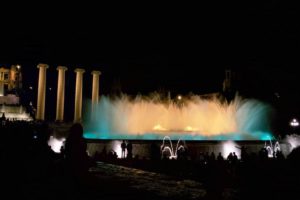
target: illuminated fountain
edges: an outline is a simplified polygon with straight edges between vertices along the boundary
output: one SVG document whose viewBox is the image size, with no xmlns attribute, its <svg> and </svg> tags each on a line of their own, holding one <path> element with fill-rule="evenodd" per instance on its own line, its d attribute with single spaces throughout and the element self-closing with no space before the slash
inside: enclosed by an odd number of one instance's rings
<svg viewBox="0 0 300 200">
<path fill-rule="evenodd" d="M 163 158 L 164 156 L 168 158 L 169 159 L 177 159 L 178 155 L 176 154 L 180 151 L 185 151 L 185 145 L 180 144 L 180 142 L 184 142 L 183 143 L 185 142 L 180 139 L 179 139 L 176 146 L 175 151 L 174 151 L 171 139 L 169 136 L 165 136 L 163 139 L 163 143 L 160 148 L 161 148 L 161 154 Z M 169 146 L 167 145 L 165 140 L 167 139 L 169 143 Z"/>
<path fill-rule="evenodd" d="M 54 152 L 59 153 L 61 152 L 61 148 L 64 146 L 65 138 L 59 138 L 59 139 L 53 136 L 50 136 L 49 141 L 48 139 L 48 144 Z"/>
<path fill-rule="evenodd" d="M 265 143 L 265 147 L 263 148 L 266 148 L 268 153 L 268 157 L 274 157 L 278 151 L 281 151 L 280 145 L 278 141 L 277 140 L 273 146 L 273 144 L 271 140 L 270 139 L 269 144 L 268 146 L 266 141 Z"/>
<path fill-rule="evenodd" d="M 296 148 L 300 146 L 300 136 L 296 134 L 291 134 L 293 135 L 288 135 L 283 139 L 285 140 L 283 140 L 286 145 L 287 143 L 286 153 L 285 153 L 286 155 L 293 151 Z"/>
<path fill-rule="evenodd" d="M 177 99 L 173 101 L 161 99 L 159 95 L 154 97 L 145 97 L 139 96 L 132 98 L 125 95 L 121 97 L 114 99 L 102 96 L 97 107 L 92 108 L 96 113 L 93 119 L 84 122 L 85 132 L 85 137 L 91 139 L 132 139 L 155 140 L 160 140 L 166 135 L 170 136 L 174 140 L 178 140 L 181 138 L 185 140 L 269 140 L 272 136 L 270 129 L 270 122 L 272 110 L 268 105 L 253 99 L 247 100 L 237 97 L 229 103 L 216 97 L 209 99 L 204 99 L 199 96 L 182 97 L 179 104 Z M 86 112 L 86 119 L 90 117 L 90 112 Z M 85 108 L 90 111 L 90 106 Z"/>
</svg>

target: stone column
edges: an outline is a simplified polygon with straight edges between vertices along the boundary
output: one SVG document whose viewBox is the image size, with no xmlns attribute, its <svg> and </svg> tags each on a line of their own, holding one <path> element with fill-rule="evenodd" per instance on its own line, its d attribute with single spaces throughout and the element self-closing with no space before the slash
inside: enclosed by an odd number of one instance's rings
<svg viewBox="0 0 300 200">
<path fill-rule="evenodd" d="M 76 68 L 75 70 L 76 76 L 76 81 L 75 98 L 75 102 L 74 119 L 74 123 L 79 122 L 81 122 L 82 118 L 82 90 L 83 74 L 85 71 L 85 70 L 80 68 Z"/>
<path fill-rule="evenodd" d="M 56 121 L 63 121 L 64 119 L 64 108 L 65 90 L 65 72 L 67 69 L 67 67 L 63 66 L 58 66 L 57 68 L 58 72 L 58 76 L 57 91 L 57 97 L 56 114 Z"/>
<path fill-rule="evenodd" d="M 38 88 L 37 106 L 36 119 L 37 120 L 44 120 L 45 112 L 45 106 L 46 88 L 46 70 L 49 66 L 46 64 L 38 64 L 39 71 Z"/>
<path fill-rule="evenodd" d="M 91 73 L 93 77 L 92 88 L 92 105 L 94 106 L 98 104 L 99 98 L 99 77 L 101 74 L 101 72 L 99 71 L 92 71 L 92 73 Z"/>
<path fill-rule="evenodd" d="M 97 107 L 99 100 L 99 77 L 101 74 L 101 72 L 99 71 L 92 71 L 92 73 L 91 73 L 93 77 L 92 86 L 92 99 L 91 116 L 92 120 L 95 120 L 97 118 L 96 113 Z"/>
<path fill-rule="evenodd" d="M 0 80 L 0 96 L 4 96 L 4 82 L 3 84 L 2 80 Z"/>
</svg>

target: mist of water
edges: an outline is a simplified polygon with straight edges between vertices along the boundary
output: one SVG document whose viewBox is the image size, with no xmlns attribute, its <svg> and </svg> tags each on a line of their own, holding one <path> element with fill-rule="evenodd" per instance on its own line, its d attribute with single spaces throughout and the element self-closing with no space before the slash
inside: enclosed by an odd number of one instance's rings
<svg viewBox="0 0 300 200">
<path fill-rule="evenodd" d="M 296 134 L 291 134 L 293 135 L 287 135 L 284 139 L 284 141 L 287 145 L 288 143 L 289 152 L 290 152 L 294 149 L 300 146 L 300 136 Z"/>
<path fill-rule="evenodd" d="M 85 119 L 89 119 L 84 122 L 86 138 L 103 139 L 161 139 L 166 135 L 172 136 L 172 138 L 177 139 L 181 138 L 185 140 L 267 140 L 271 139 L 270 124 L 272 110 L 269 105 L 263 103 L 253 99 L 244 99 L 237 97 L 229 103 L 219 98 L 215 97 L 208 99 L 204 99 L 196 95 L 175 100 L 168 100 L 162 99 L 158 96 L 150 97 L 138 96 L 134 98 L 124 95 L 122 97 L 113 99 L 105 96 L 102 96 L 98 105 L 93 107 L 93 113 L 89 102 L 85 108 L 86 112 Z"/>
</svg>

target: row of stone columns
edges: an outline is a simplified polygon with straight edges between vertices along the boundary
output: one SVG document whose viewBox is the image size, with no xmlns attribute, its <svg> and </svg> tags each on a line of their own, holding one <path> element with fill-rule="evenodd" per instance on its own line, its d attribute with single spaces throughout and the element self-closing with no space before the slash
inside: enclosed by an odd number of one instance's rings
<svg viewBox="0 0 300 200">
<path fill-rule="evenodd" d="M 38 92 L 37 102 L 37 106 L 36 119 L 39 120 L 44 120 L 45 114 L 45 108 L 46 86 L 46 70 L 49 66 L 46 64 L 38 64 L 39 71 Z M 57 94 L 56 117 L 56 121 L 63 121 L 64 117 L 64 110 L 65 88 L 65 71 L 67 71 L 67 67 L 63 66 L 57 66 L 58 73 Z M 81 68 L 77 68 L 74 71 L 76 74 L 75 103 L 74 110 L 74 122 L 80 122 L 82 119 L 82 97 L 83 75 L 85 70 Z M 92 113 L 96 104 L 98 104 L 99 96 L 99 77 L 101 73 L 100 71 L 92 71 L 93 80 L 92 85 Z"/>
</svg>

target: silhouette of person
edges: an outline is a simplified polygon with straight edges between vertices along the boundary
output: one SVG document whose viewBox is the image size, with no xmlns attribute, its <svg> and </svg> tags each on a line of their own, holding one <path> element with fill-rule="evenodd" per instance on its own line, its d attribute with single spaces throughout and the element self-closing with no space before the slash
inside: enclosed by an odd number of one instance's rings
<svg viewBox="0 0 300 200">
<path fill-rule="evenodd" d="M 126 149 L 127 147 L 127 158 L 130 159 L 132 158 L 132 147 L 133 149 L 132 144 L 130 141 L 127 143 Z"/>
<path fill-rule="evenodd" d="M 121 144 L 122 153 L 121 154 L 121 158 L 125 158 L 125 156 L 126 144 L 124 140 L 123 140 Z"/>
<path fill-rule="evenodd" d="M 246 161 L 248 157 L 248 154 L 246 150 L 247 148 L 244 146 L 242 146 L 240 147 L 237 146 L 235 147 L 241 150 L 241 159 L 242 161 Z"/>
<path fill-rule="evenodd" d="M 5 113 L 3 111 L 2 115 L 1 120 L 4 120 L 2 121 L 6 120 Z"/>
<path fill-rule="evenodd" d="M 180 146 L 177 150 L 177 160 L 184 160 L 184 153 L 185 151 L 184 146 Z"/>
<path fill-rule="evenodd" d="M 211 152 L 209 160 L 210 162 L 214 162 L 216 158 L 215 154 L 213 153 L 215 152 Z"/>
<path fill-rule="evenodd" d="M 113 159 L 117 159 L 118 157 L 117 153 L 114 151 L 113 152 Z"/>
<path fill-rule="evenodd" d="M 205 162 L 205 157 L 203 152 L 200 152 L 199 159 L 201 164 L 204 164 Z"/>
<path fill-rule="evenodd" d="M 106 159 L 107 157 L 107 151 L 106 146 L 104 146 L 101 153 L 101 159 Z"/>
<path fill-rule="evenodd" d="M 268 152 L 267 148 L 264 147 L 260 149 L 262 150 L 259 151 L 259 156 L 260 160 L 267 160 L 268 158 Z"/>
<path fill-rule="evenodd" d="M 236 164 L 238 162 L 238 158 L 235 152 L 233 152 L 232 163 Z"/>
<path fill-rule="evenodd" d="M 90 165 L 89 160 L 90 162 L 89 157 L 86 150 L 87 150 L 87 145 L 85 140 L 83 137 L 83 128 L 81 124 L 77 123 L 76 123 L 70 128 L 70 132 L 65 142 L 65 157 L 67 165 L 67 167 L 72 170 L 71 171 L 74 175 L 78 175 L 80 176 L 86 173 L 87 172 Z"/>
<path fill-rule="evenodd" d="M 181 140 L 179 144 L 178 142 L 178 148 L 176 154 L 177 152 L 177 160 L 187 160 L 187 148 L 184 141 Z"/>
<path fill-rule="evenodd" d="M 282 151 L 278 150 L 277 152 L 276 150 L 276 159 L 280 161 L 284 160 L 285 159 L 283 154 Z"/>
<path fill-rule="evenodd" d="M 1 120 L 0 120 L 2 125 L 4 126 L 6 121 L 5 113 L 2 113 L 2 115 Z"/>
<path fill-rule="evenodd" d="M 227 157 L 227 161 L 228 159 L 229 163 L 232 163 L 233 159 L 233 153 L 231 151 Z"/>
<path fill-rule="evenodd" d="M 150 149 L 151 155 L 150 154 L 151 160 L 159 160 L 160 158 L 160 151 L 159 147 L 154 143 L 156 142 L 152 142 L 151 145 Z"/>
<path fill-rule="evenodd" d="M 37 140 L 36 149 L 37 153 L 36 158 L 40 168 L 44 168 L 42 169 L 41 169 L 44 174 L 43 175 L 53 176 L 52 175 L 55 163 L 59 158 L 58 154 L 55 153 L 48 144 L 48 140 L 49 140 L 51 134 L 51 130 L 48 125 L 49 124 L 43 123 L 40 128 L 38 132 L 39 132 L 39 136 Z"/>
<path fill-rule="evenodd" d="M 209 160 L 210 156 L 209 158 L 209 152 L 206 152 L 204 155 L 204 160 L 205 164 L 207 164 Z"/>
<path fill-rule="evenodd" d="M 224 159 L 221 152 L 220 151 L 217 157 L 217 160 L 220 162 L 224 161 Z"/>
</svg>

